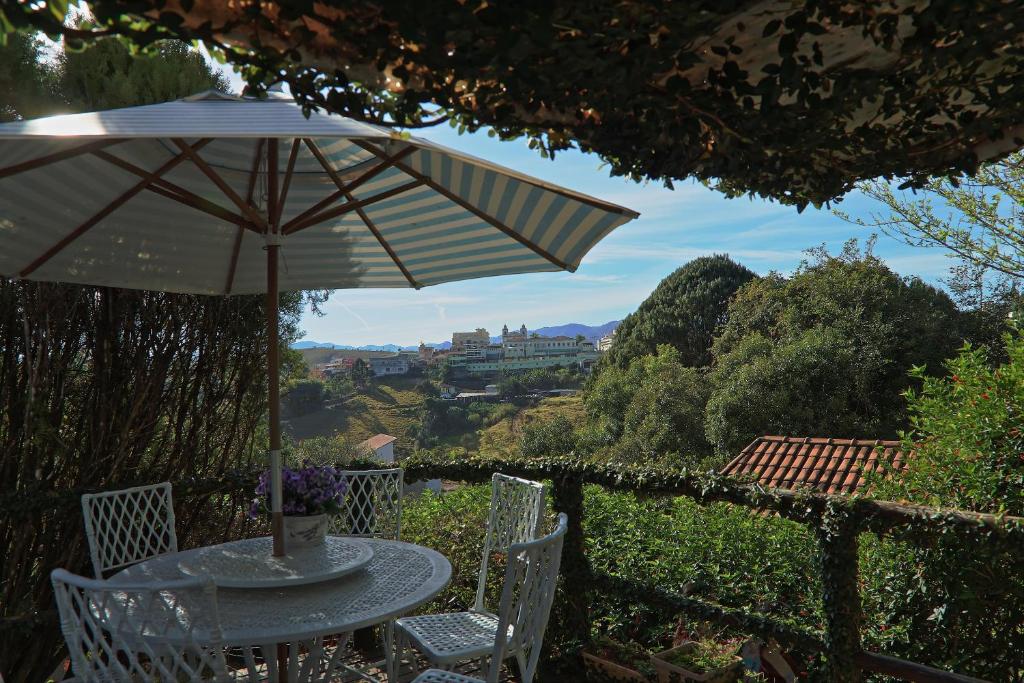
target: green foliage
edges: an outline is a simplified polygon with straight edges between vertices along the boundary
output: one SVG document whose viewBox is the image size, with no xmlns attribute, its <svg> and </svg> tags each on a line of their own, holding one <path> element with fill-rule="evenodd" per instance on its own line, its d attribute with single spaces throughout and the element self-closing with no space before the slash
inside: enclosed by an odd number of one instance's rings
<svg viewBox="0 0 1024 683">
<path fill-rule="evenodd" d="M 1019 77 L 1024 57 L 1007 48 L 1020 38 L 1017 3 L 934 2 L 916 8 L 910 17 L 903 5 L 824 0 L 786 4 L 766 15 L 753 0 L 722 3 L 604 2 L 509 3 L 446 3 L 441 10 L 424 15 L 421 2 L 356 2 L 339 13 L 331 3 L 215 3 L 95 0 L 89 3 L 96 31 L 65 25 L 67 1 L 7 3 L 0 17 L 0 33 L 42 31 L 75 44 L 113 33 L 143 47 L 162 37 L 201 41 L 237 68 L 257 92 L 283 79 L 304 104 L 391 126 L 428 126 L 448 121 L 461 132 L 488 128 L 503 139 L 524 136 L 545 155 L 572 147 L 600 155 L 616 175 L 672 181 L 692 175 L 733 195 L 756 193 L 801 207 L 843 195 L 860 179 L 909 176 L 908 184 L 922 185 L 933 175 L 955 175 L 976 170 L 978 147 L 995 156 L 1010 148 L 1023 96 Z"/>
<path fill-rule="evenodd" d="M 958 355 L 947 363 L 948 377 L 929 377 L 919 369 L 914 373 L 922 382 L 921 390 L 907 392 L 912 430 L 906 435 L 904 448 L 914 450 L 915 455 L 903 477 L 880 483 L 880 495 L 910 499 L 921 504 L 1024 515 L 1024 336 L 1015 329 L 1004 336 L 1007 361 L 993 367 L 984 348 L 965 346 Z"/>
<path fill-rule="evenodd" d="M 133 56 L 124 44 L 117 40 L 100 40 L 85 50 L 77 52 L 62 51 L 58 59 L 57 87 L 65 103 L 74 110 L 98 110 L 122 107 L 128 101 L 141 105 L 163 102 L 208 89 L 229 92 L 229 83 L 221 73 L 212 70 L 199 52 L 178 41 L 169 41 L 157 44 L 151 52 Z"/>
<path fill-rule="evenodd" d="M 574 425 L 564 416 L 559 415 L 548 421 L 539 421 L 526 426 L 522 431 L 519 443 L 519 448 L 522 455 L 526 457 L 533 457 L 549 455 L 563 456 L 578 455 L 577 450 L 579 444 Z"/>
<path fill-rule="evenodd" d="M 659 345 L 665 344 L 675 347 L 679 353 L 680 362 L 685 365 L 699 367 L 709 365 L 711 361 L 710 351 L 712 338 L 719 326 L 726 321 L 729 300 L 741 286 L 756 277 L 752 272 L 723 255 L 697 258 L 683 266 L 662 280 L 651 295 L 617 327 L 613 343 L 606 357 L 608 363 L 624 368 L 638 357 L 654 353 Z"/>
<path fill-rule="evenodd" d="M 574 367 L 560 367 L 538 368 L 526 370 L 505 370 L 498 383 L 500 394 L 504 396 L 521 396 L 536 391 L 543 391 L 562 388 L 577 388 L 583 383 L 583 377 L 578 368 Z"/>
<path fill-rule="evenodd" d="M 906 422 L 901 392 L 911 384 L 909 373 L 912 367 L 924 366 L 934 373 L 962 340 L 961 314 L 947 295 L 915 278 L 901 278 L 871 253 L 871 242 L 863 253 L 852 239 L 837 257 L 816 249 L 814 263 L 805 264 L 789 279 L 774 275 L 754 281 L 740 289 L 730 306 L 729 318 L 713 345 L 716 362 L 707 417 L 707 435 L 720 450 L 732 452 L 762 433 L 799 433 L 838 436 L 893 436 Z"/>
<path fill-rule="evenodd" d="M 886 649 L 992 680 L 1015 680 L 1024 669 L 1024 631 L 1019 618 L 1024 609 L 1024 558 L 984 539 L 937 536 L 922 544 L 903 533 L 870 544 L 863 566 L 868 588 L 865 601 L 874 617 L 867 636 Z M 947 365 L 949 377 L 938 378 L 916 373 L 922 382 L 921 390 L 908 393 L 912 429 L 904 436 L 904 449 L 915 451 L 901 477 L 877 481 L 878 495 L 930 505 L 1020 515 L 1024 510 L 1024 339 L 1017 330 L 1005 335 L 1007 361 L 993 367 L 984 349 L 966 346 Z"/>
<path fill-rule="evenodd" d="M 0 46 L 0 123 L 21 118 L 32 118 L 52 112 L 54 108 L 54 96 L 51 72 L 43 62 L 43 42 L 32 34 L 14 34 L 6 45 Z"/>
<path fill-rule="evenodd" d="M 722 504 L 702 507 L 687 499 L 643 499 L 632 493 L 613 493 L 589 486 L 585 493 L 587 556 L 594 570 L 614 576 L 636 578 L 679 594 L 729 607 L 741 607 L 779 617 L 798 615 L 800 624 L 809 627 L 820 626 L 820 585 L 816 576 L 814 540 L 803 526 Z M 613 595 L 596 603 L 592 615 L 599 632 L 655 646 L 669 634 L 674 615 L 641 604 L 617 605 Z"/>
<path fill-rule="evenodd" d="M 766 434 L 825 435 L 840 437 L 860 437 L 895 431 L 889 413 L 871 401 L 870 379 L 863 376 L 859 360 L 845 338 L 836 330 L 826 327 L 806 331 L 794 339 L 774 342 L 754 332 L 720 360 L 709 380 L 714 389 L 708 392 L 704 425 L 707 438 L 721 455 L 734 455 L 756 436 Z"/>
<path fill-rule="evenodd" d="M 668 346 L 659 346 L 657 355 L 638 358 L 630 367 L 639 365 L 638 380 L 623 419 L 623 436 L 615 448 L 617 455 L 627 461 L 653 462 L 661 460 L 676 465 L 698 465 L 711 450 L 703 433 L 704 407 L 708 399 L 708 384 L 704 370 L 686 366 L 681 362 L 679 352 Z"/>
<path fill-rule="evenodd" d="M 588 388 L 585 399 L 586 411 L 597 427 L 616 443 L 612 450 L 613 457 L 624 462 L 668 462 L 678 465 L 694 465 L 703 461 L 711 449 L 704 435 L 704 408 L 708 398 L 708 386 L 704 369 L 685 366 L 680 351 L 666 344 L 658 347 L 657 354 L 638 357 L 624 370 L 613 365 L 605 368 Z"/>
<path fill-rule="evenodd" d="M 323 382 L 316 379 L 305 378 L 290 381 L 284 388 L 281 397 L 282 408 L 291 416 L 301 416 L 319 410 L 323 407 L 325 392 L 325 386 Z"/>
<path fill-rule="evenodd" d="M 373 372 L 370 368 L 368 363 L 361 358 L 357 358 L 354 362 L 350 373 L 350 377 L 354 385 L 358 389 L 365 389 L 369 386 L 373 376 Z"/>
</svg>

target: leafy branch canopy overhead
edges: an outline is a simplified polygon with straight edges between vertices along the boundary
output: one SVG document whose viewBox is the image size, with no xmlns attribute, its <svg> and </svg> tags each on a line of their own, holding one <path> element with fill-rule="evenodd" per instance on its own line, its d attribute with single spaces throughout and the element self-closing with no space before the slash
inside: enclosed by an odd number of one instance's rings
<svg viewBox="0 0 1024 683">
<path fill-rule="evenodd" d="M 7 2 L 0 16 L 0 31 L 38 30 L 76 42 L 114 34 L 140 47 L 168 37 L 203 41 L 242 72 L 256 90 L 283 79 L 303 104 L 386 125 L 418 127 L 449 120 L 469 131 L 491 126 L 501 137 L 528 136 L 532 145 L 548 153 L 574 146 L 601 155 L 615 174 L 669 182 L 693 176 L 732 194 L 754 193 L 802 206 L 841 197 L 859 180 L 880 176 L 907 178 L 915 186 L 933 175 L 959 175 L 1024 145 L 1024 77 L 1024 4 L 1011 0 L 968 2 L 953 0 L 692 0 L 668 3 L 651 0 L 395 0 L 223 2 L 219 0 L 97 0 L 88 4 L 96 23 L 76 28 L 65 25 L 67 2 Z"/>
</svg>

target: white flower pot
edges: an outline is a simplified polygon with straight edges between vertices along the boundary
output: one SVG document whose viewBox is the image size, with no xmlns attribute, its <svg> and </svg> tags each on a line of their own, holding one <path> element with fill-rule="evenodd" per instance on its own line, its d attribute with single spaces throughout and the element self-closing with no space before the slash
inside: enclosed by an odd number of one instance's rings
<svg viewBox="0 0 1024 683">
<path fill-rule="evenodd" d="M 328 525 L 328 514 L 304 516 L 284 515 L 284 537 L 286 550 L 306 548 L 316 546 L 324 543 Z"/>
</svg>

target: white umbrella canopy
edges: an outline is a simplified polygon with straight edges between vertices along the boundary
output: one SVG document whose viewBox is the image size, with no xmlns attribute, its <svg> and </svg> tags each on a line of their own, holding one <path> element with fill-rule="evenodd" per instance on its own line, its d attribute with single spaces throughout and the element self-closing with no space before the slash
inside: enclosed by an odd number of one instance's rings
<svg viewBox="0 0 1024 683">
<path fill-rule="evenodd" d="M 0 124 L 0 275 L 12 278 L 198 294 L 268 293 L 271 453 L 276 554 L 282 553 L 280 511 L 280 443 L 277 376 L 277 295 L 279 291 L 372 287 L 419 287 L 472 278 L 539 271 L 576 270 L 585 254 L 610 231 L 638 216 L 636 212 L 526 176 L 430 142 L 338 116 L 313 112 L 308 119 L 290 97 L 275 93 L 263 100 L 237 97 L 211 91 L 168 103 Z"/>
</svg>

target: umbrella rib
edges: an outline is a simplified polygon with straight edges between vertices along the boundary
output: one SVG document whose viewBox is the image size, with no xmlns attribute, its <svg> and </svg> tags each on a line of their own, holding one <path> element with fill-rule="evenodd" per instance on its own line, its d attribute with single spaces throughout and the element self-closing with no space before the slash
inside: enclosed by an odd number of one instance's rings
<svg viewBox="0 0 1024 683">
<path fill-rule="evenodd" d="M 375 166 L 353 180 L 347 187 L 348 192 L 352 192 L 357 188 L 382 172 L 393 166 L 394 162 L 414 152 L 416 148 L 410 145 L 383 162 Z M 288 235 L 293 226 L 306 222 L 307 218 L 314 215 L 323 208 L 332 204 L 344 195 L 340 189 L 330 195 L 291 219 L 282 226 L 282 232 Z"/>
<path fill-rule="evenodd" d="M 212 168 L 181 138 L 172 138 L 172 142 L 180 149 L 187 154 L 190 159 L 221 191 L 229 199 L 257 226 L 266 232 L 267 224 L 265 219 L 239 196 L 221 176 Z"/>
<path fill-rule="evenodd" d="M 47 165 L 88 153 L 110 146 L 122 143 L 124 139 L 106 139 L 92 142 L 69 149 L 63 150 L 47 155 L 9 166 L 0 169 L 0 178 L 6 177 L 38 168 Z"/>
<path fill-rule="evenodd" d="M 250 225 L 246 218 L 214 203 L 178 185 L 163 178 L 158 178 L 150 185 L 146 187 L 147 190 L 168 198 L 195 209 L 222 219 L 234 224 L 242 224 L 249 229 L 259 233 L 260 231 Z M 110 153 L 102 151 L 95 151 L 93 155 L 126 171 L 144 178 L 150 176 L 147 171 Z M 212 139 L 206 139 L 194 145 L 197 150 L 213 140 Z"/>
<path fill-rule="evenodd" d="M 420 173 L 406 164 L 398 161 L 394 165 L 408 175 L 420 181 L 432 189 L 494 227 L 561 269 L 574 273 L 577 268 L 560 259 L 520 234 L 493 216 L 463 199 L 443 186 L 434 181 L 430 177 Z M 374 146 L 361 140 L 353 140 L 354 143 L 380 157 L 384 157 L 385 153 Z"/>
<path fill-rule="evenodd" d="M 281 218 L 289 190 L 297 159 L 298 152 L 300 147 L 300 139 L 295 137 L 291 149 L 279 199 L 276 204 L 276 212 L 274 218 L 274 225 L 279 227 Z"/>
<path fill-rule="evenodd" d="M 229 264 L 229 268 L 227 280 L 225 287 L 225 294 L 230 295 L 232 289 L 245 228 L 247 224 L 242 220 L 239 224 Z M 247 188 L 246 201 L 251 204 L 253 199 L 255 189 L 258 177 L 259 166 L 261 158 L 264 139 L 260 139 L 257 143 L 251 169 Z"/>
<path fill-rule="evenodd" d="M 365 212 L 362 207 L 357 207 L 355 211 L 367 228 L 371 232 L 399 269 L 412 287 L 419 289 L 423 286 L 415 279 L 400 259 L 397 254 Z M 306 138 L 304 142 L 317 160 L 328 174 L 349 202 L 355 201 L 354 197 L 344 185 L 341 179 L 312 139 Z"/>
<path fill-rule="evenodd" d="M 276 232 L 276 225 L 274 218 L 278 212 L 277 208 L 278 194 L 278 153 L 279 147 L 277 138 L 267 138 L 267 205 L 266 210 L 269 222 L 267 228 L 267 233 Z"/>
<path fill-rule="evenodd" d="M 298 224 L 294 225 L 282 233 L 288 235 L 361 208 L 395 196 L 424 185 L 419 179 L 410 182 L 370 197 L 352 202 L 347 202 L 338 207 L 324 212 Z"/>
<path fill-rule="evenodd" d="M 184 152 L 167 161 L 156 170 L 148 174 L 144 178 L 84 222 L 38 257 L 19 273 L 19 277 L 25 278 L 51 259 L 71 243 L 142 191 L 158 180 L 161 176 L 186 159 Z"/>
</svg>

